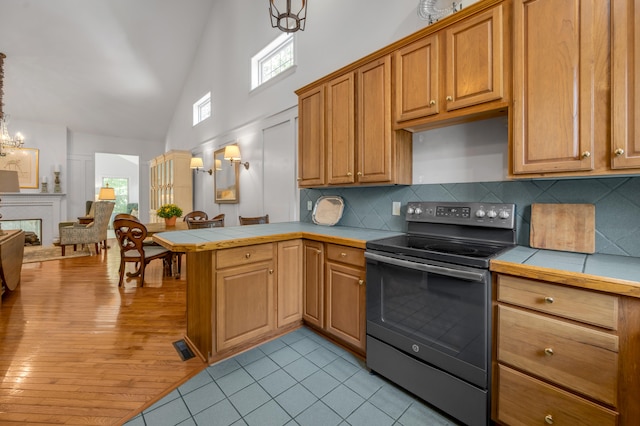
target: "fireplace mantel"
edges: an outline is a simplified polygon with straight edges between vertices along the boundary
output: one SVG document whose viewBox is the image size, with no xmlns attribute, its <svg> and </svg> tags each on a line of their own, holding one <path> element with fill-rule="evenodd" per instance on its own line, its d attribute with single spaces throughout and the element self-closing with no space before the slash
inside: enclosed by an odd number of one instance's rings
<svg viewBox="0 0 640 426">
<path fill-rule="evenodd" d="M 4 220 L 31 219 L 35 218 L 42 219 L 42 245 L 51 245 L 54 239 L 58 234 L 58 224 L 62 221 L 63 213 L 63 199 L 67 194 L 55 193 L 28 193 L 6 193 L 0 194 L 0 212 Z"/>
</svg>

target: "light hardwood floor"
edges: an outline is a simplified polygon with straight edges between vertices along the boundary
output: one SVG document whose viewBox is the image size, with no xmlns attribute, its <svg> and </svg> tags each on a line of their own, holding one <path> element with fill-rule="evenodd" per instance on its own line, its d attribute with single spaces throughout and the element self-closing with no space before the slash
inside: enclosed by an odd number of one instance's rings
<svg viewBox="0 0 640 426">
<path fill-rule="evenodd" d="M 0 425 L 27 424 L 117 425 L 123 423 L 205 368 L 206 364 L 197 357 L 183 362 L 171 343 L 184 337 L 186 326 L 186 266 L 183 258 L 181 280 L 162 276 L 162 261 L 152 261 L 147 268 L 144 287 L 140 287 L 139 280 L 133 279 L 118 287 L 119 254 L 116 247 L 94 256 L 28 264 L 23 265 L 21 283 L 17 290 L 4 295 L 0 309 Z"/>
</svg>

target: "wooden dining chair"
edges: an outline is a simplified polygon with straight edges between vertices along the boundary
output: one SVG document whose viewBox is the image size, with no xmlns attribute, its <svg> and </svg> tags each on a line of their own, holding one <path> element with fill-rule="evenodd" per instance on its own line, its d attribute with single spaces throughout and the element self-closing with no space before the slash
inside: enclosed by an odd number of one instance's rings
<svg viewBox="0 0 640 426">
<path fill-rule="evenodd" d="M 202 211 L 193 211 L 184 215 L 183 220 L 186 222 L 190 221 L 207 220 L 208 216 L 206 212 Z"/>
<path fill-rule="evenodd" d="M 127 273 L 127 277 L 140 277 L 142 287 L 144 283 L 145 266 L 154 259 L 162 259 L 165 272 L 171 274 L 173 252 L 159 245 L 148 245 L 142 244 L 147 236 L 147 230 L 144 224 L 136 220 L 126 219 L 115 219 L 113 225 L 120 251 L 119 286 L 122 286 L 126 263 L 131 262 L 136 263 L 136 271 Z"/>
<path fill-rule="evenodd" d="M 240 225 L 267 224 L 269 223 L 269 216 L 268 214 L 264 216 L 254 217 L 245 217 L 239 216 L 239 219 Z"/>
</svg>

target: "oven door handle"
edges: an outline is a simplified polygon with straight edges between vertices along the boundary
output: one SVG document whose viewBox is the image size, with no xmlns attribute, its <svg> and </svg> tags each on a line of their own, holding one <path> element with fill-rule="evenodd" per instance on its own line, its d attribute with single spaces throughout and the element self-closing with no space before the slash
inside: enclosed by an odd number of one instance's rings
<svg viewBox="0 0 640 426">
<path fill-rule="evenodd" d="M 485 276 L 485 272 L 475 272 L 433 265 L 429 264 L 419 263 L 393 258 L 376 254 L 375 253 L 365 252 L 365 258 L 384 263 L 435 274 L 448 276 L 470 281 L 482 281 Z"/>
</svg>

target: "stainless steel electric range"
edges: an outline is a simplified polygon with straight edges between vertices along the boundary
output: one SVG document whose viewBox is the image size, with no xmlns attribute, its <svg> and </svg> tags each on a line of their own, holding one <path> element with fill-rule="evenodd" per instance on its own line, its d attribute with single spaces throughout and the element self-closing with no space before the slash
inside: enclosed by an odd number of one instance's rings
<svg viewBox="0 0 640 426">
<path fill-rule="evenodd" d="M 406 210 L 407 234 L 368 242 L 366 246 L 367 278 L 367 367 L 400 385 L 451 416 L 468 425 L 487 425 L 490 419 L 491 309 L 491 276 L 488 265 L 492 258 L 516 245 L 515 204 L 449 202 L 409 202 Z"/>
</svg>

